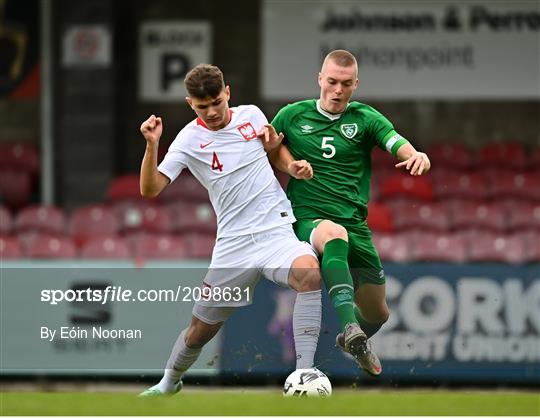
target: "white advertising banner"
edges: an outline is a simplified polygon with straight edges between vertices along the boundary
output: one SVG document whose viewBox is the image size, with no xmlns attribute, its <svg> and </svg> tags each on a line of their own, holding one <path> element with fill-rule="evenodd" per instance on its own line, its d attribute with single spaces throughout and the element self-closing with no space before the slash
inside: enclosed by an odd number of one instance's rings
<svg viewBox="0 0 540 418">
<path fill-rule="evenodd" d="M 169 21 L 165 22 L 146 22 L 141 25 L 139 33 L 139 98 L 143 101 L 178 102 L 183 100 L 186 95 L 186 91 L 183 82 L 185 76 L 190 69 L 200 63 L 211 63 L 211 26 L 209 22 L 203 21 Z"/>
<path fill-rule="evenodd" d="M 324 56 L 333 49 L 347 49 L 355 55 L 359 63 L 359 85 L 357 96 L 381 99 L 414 99 L 418 98 L 463 99 L 538 99 L 540 95 L 540 7 L 539 1 L 429 1 L 309 1 L 264 0 L 262 14 L 263 33 L 262 72 L 262 88 L 265 99 L 304 99 L 318 96 L 317 76 Z"/>
</svg>

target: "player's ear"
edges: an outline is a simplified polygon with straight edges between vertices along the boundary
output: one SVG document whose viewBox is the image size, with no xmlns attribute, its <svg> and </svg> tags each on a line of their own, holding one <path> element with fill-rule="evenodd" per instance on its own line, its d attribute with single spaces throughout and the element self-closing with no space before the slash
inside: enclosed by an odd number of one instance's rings
<svg viewBox="0 0 540 418">
<path fill-rule="evenodd" d="M 194 110 L 191 98 L 189 96 L 185 98 L 186 101 L 190 107 Z"/>
<path fill-rule="evenodd" d="M 319 72 L 318 77 L 318 84 L 321 88 L 322 86 L 322 76 L 321 72 Z"/>
<path fill-rule="evenodd" d="M 230 86 L 228 85 L 225 86 L 226 100 L 228 101 L 230 98 Z"/>
<path fill-rule="evenodd" d="M 359 84 L 359 79 L 357 78 L 354 84 L 354 89 L 355 91 L 358 86 Z"/>
</svg>

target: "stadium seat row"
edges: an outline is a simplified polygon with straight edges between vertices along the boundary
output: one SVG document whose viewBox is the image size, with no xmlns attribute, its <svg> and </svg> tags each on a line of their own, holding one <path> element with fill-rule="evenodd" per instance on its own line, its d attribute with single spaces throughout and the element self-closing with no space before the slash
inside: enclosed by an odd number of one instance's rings
<svg viewBox="0 0 540 418">
<path fill-rule="evenodd" d="M 517 142 L 492 142 L 487 144 L 476 150 L 472 150 L 461 142 L 456 141 L 443 142 L 435 143 L 427 147 L 425 151 L 429 156 L 434 166 L 444 166 L 457 169 L 481 169 L 493 167 L 506 168 L 524 170 L 537 168 L 540 164 L 540 148 L 528 150 L 524 145 Z M 373 166 L 376 167 L 391 165 L 394 160 L 390 155 L 377 149 L 373 154 Z"/>
<path fill-rule="evenodd" d="M 19 234 L 28 232 L 33 233 L 37 232 L 54 234 L 59 236 L 68 235 L 79 245 L 88 239 L 94 236 L 114 235 L 140 231 L 156 233 L 185 232 L 201 232 L 215 235 L 216 229 L 216 219 L 212 207 L 207 203 L 194 203 L 176 202 L 166 206 L 158 206 L 146 201 L 135 202 L 123 201 L 111 206 L 101 205 L 92 205 L 79 208 L 68 216 L 58 207 L 37 206 L 37 205 L 26 207 L 19 211 L 13 219 L 9 211 L 5 208 L 0 207 L 0 234 Z"/>
<path fill-rule="evenodd" d="M 161 259 L 180 260 L 185 259 L 210 258 L 214 244 L 215 236 L 210 234 L 189 233 L 181 235 L 139 233 L 123 236 L 104 236 L 91 238 L 78 247 L 70 237 L 38 234 L 19 237 L 9 236 L 0 236 L 0 259 L 19 259 L 24 257 L 36 259 L 68 259 L 79 257 L 86 259 Z M 435 233 L 413 230 L 408 232 L 391 234 L 376 232 L 373 235 L 374 242 L 383 261 L 403 262 L 421 261 L 463 263 L 461 262 L 496 262 L 515 263 L 540 262 L 540 235 L 535 231 L 525 231 L 509 234 L 499 234 L 471 229 L 454 233 Z"/>
<path fill-rule="evenodd" d="M 207 203 L 170 202 L 165 205 L 155 205 L 145 201 L 136 203 L 125 201 L 110 206 L 102 205 L 92 205 L 79 208 L 68 216 L 58 207 L 29 206 L 20 210 L 14 218 L 6 208 L 0 206 L 0 235 L 15 235 L 31 232 L 50 233 L 61 236 L 68 235 L 79 245 L 93 236 L 120 235 L 140 231 L 154 233 L 177 233 L 196 232 L 216 234 L 216 219 L 212 207 Z M 373 231 L 390 232 L 417 229 L 438 232 L 458 231 L 462 229 L 473 228 L 497 232 L 510 232 L 524 230 L 540 230 L 540 203 L 533 203 L 510 200 L 493 203 L 477 203 L 472 201 L 457 199 L 451 199 L 441 202 L 412 202 L 408 200 L 391 200 L 386 203 L 374 202 L 369 204 L 368 224 Z"/>
<path fill-rule="evenodd" d="M 79 247 L 74 240 L 69 237 L 50 234 L 29 233 L 18 237 L 10 236 L 0 236 L 0 258 L 11 260 L 23 258 L 42 259 L 70 259 L 78 257 L 85 259 L 105 259 L 109 260 L 134 259 L 166 259 L 173 260 L 210 258 L 215 241 L 215 234 L 188 233 L 181 235 L 170 235 L 160 234 L 156 235 L 140 233 L 123 237 L 117 236 L 96 236 L 87 240 Z"/>
<path fill-rule="evenodd" d="M 471 201 L 455 199 L 442 202 L 420 203 L 413 203 L 409 201 L 397 200 L 384 203 L 372 202 L 368 207 L 368 224 L 373 231 L 391 232 L 396 231 L 405 231 L 411 229 L 423 229 L 429 231 L 439 232 L 458 231 L 462 229 L 473 228 L 497 232 L 508 232 L 530 229 L 540 231 L 540 202 L 535 204 L 527 202 L 520 202 L 510 201 L 495 203 L 478 203 Z"/>
<path fill-rule="evenodd" d="M 457 197 L 479 200 L 491 200 L 503 198 L 511 198 L 540 201 L 540 171 L 530 172 L 491 170 L 484 170 L 483 172 L 467 173 L 456 171 L 450 171 L 445 168 L 435 167 L 427 176 L 418 178 L 396 173 L 395 169 L 390 167 L 389 169 L 374 171 L 371 184 L 372 196 L 379 200 L 384 200 L 399 196 L 407 196 L 422 200 L 438 200 Z"/>
</svg>

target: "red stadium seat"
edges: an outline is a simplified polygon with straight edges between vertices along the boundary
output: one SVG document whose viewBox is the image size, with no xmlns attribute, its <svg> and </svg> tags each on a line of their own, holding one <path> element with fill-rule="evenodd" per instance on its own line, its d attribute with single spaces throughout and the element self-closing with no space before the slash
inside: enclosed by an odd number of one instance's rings
<svg viewBox="0 0 540 418">
<path fill-rule="evenodd" d="M 383 183 L 389 178 L 394 176 L 404 174 L 399 170 L 392 166 L 382 166 L 380 167 L 373 168 L 371 179 L 372 193 L 375 188 L 380 194 L 380 188 Z M 373 196 L 370 197 L 373 198 Z"/>
<path fill-rule="evenodd" d="M 513 234 L 515 236 L 523 242 L 524 246 L 524 261 L 531 262 L 540 262 L 540 231 L 537 229 L 531 230 L 517 232 Z"/>
<path fill-rule="evenodd" d="M 145 239 L 150 236 L 154 236 L 155 234 L 142 230 L 135 230 L 131 231 L 127 231 L 121 235 L 124 240 L 129 248 L 131 253 L 135 256 L 135 247 L 138 241 Z"/>
<path fill-rule="evenodd" d="M 385 151 L 384 151 L 377 147 L 375 147 L 372 152 L 371 157 L 373 171 L 375 172 L 379 170 L 391 169 L 395 170 L 394 166 L 399 162 L 393 155 Z"/>
<path fill-rule="evenodd" d="M 50 206 L 38 206 L 36 205 L 23 208 L 15 217 L 15 229 L 17 232 L 30 231 L 34 231 L 46 233 L 63 234 L 66 232 L 66 216 L 61 208 Z"/>
<path fill-rule="evenodd" d="M 529 169 L 534 170 L 532 171 L 540 172 L 540 147 L 533 150 L 533 151 L 529 153 L 528 164 Z"/>
<path fill-rule="evenodd" d="M 16 238 L 12 237 L 4 236 L 0 236 L 0 260 L 18 259 L 22 257 L 22 248 L 20 244 Z"/>
<path fill-rule="evenodd" d="M 211 205 L 207 203 L 193 204 L 189 204 L 178 204 L 168 207 L 173 209 L 175 221 L 175 230 L 178 232 L 199 232 L 209 234 L 215 234 L 217 230 L 217 221 L 215 213 Z"/>
<path fill-rule="evenodd" d="M 393 215 L 394 225 L 397 230 L 415 229 L 423 229 L 439 231 L 445 231 L 449 229 L 450 225 L 450 219 L 448 210 L 444 205 L 437 203 L 424 203 L 411 206 L 413 205 L 403 205 L 398 209 L 393 211 Z"/>
<path fill-rule="evenodd" d="M 392 216 L 390 209 L 382 203 L 371 202 L 368 206 L 368 216 L 367 220 L 369 228 L 373 231 L 389 232 L 393 231 L 393 227 Z"/>
<path fill-rule="evenodd" d="M 501 198 L 510 197 L 540 201 L 540 173 L 533 173 L 523 172 L 521 173 L 506 173 L 493 178 L 491 185 L 491 192 L 494 197 Z"/>
<path fill-rule="evenodd" d="M 387 234 L 374 232 L 373 235 L 373 242 L 382 261 L 401 262 L 407 262 L 411 260 L 411 244 L 409 241 L 409 235 L 405 234 Z"/>
<path fill-rule="evenodd" d="M 187 253 L 190 258 L 199 259 L 211 259 L 212 253 L 215 243 L 216 238 L 214 234 L 208 234 L 192 232 L 184 236 L 186 240 L 187 244 Z"/>
<path fill-rule="evenodd" d="M 17 209 L 27 204 L 30 200 L 32 192 L 32 179 L 30 173 L 23 171 L 15 171 L 11 169 L 4 170 L 0 170 L 0 201 L 4 203 L 8 207 Z"/>
<path fill-rule="evenodd" d="M 36 239 L 41 237 L 46 236 L 50 238 L 63 238 L 65 235 L 62 233 L 53 233 L 45 232 L 34 230 L 27 230 L 29 231 L 17 232 L 15 235 L 17 239 L 23 248 L 24 249 L 28 248 Z"/>
<path fill-rule="evenodd" d="M 140 230 L 155 233 L 164 233 L 171 232 L 174 227 L 174 220 L 172 212 L 169 208 L 164 206 L 144 205 L 124 205 L 120 206 L 115 206 L 115 210 L 120 220 L 121 231 L 124 232 Z"/>
<path fill-rule="evenodd" d="M 540 230 L 540 203 L 536 204 L 532 204 L 527 202 L 517 202 L 512 209 L 508 211 L 508 226 L 510 230 L 528 229 L 531 230 Z"/>
<path fill-rule="evenodd" d="M 70 238 L 64 237 L 53 237 L 44 235 L 40 235 L 31 241 L 26 249 L 26 256 L 29 258 L 40 258 L 67 259 L 76 257 L 77 255 L 76 247 L 74 243 Z"/>
<path fill-rule="evenodd" d="M 135 242 L 134 249 L 134 254 L 137 258 L 148 259 L 164 259 L 179 260 L 187 258 L 188 254 L 188 245 L 185 239 L 180 237 L 163 235 L 157 236 L 148 235 Z"/>
<path fill-rule="evenodd" d="M 109 186 L 107 194 L 108 199 L 112 202 L 116 201 L 127 200 L 141 201 L 145 200 L 140 193 L 140 189 L 139 174 L 127 174 L 118 177 L 112 180 Z"/>
<path fill-rule="evenodd" d="M 11 169 L 17 171 L 21 171 L 29 173 L 30 175 L 34 175 L 38 173 L 40 164 L 38 150 L 34 144 L 21 142 L 19 143 L 4 143 L 0 142 L 0 170 L 7 169 Z"/>
<path fill-rule="evenodd" d="M 193 175 L 186 170 L 184 170 L 177 179 L 167 186 L 160 195 L 160 200 L 164 202 L 178 201 L 189 202 L 209 202 L 208 192 Z"/>
<path fill-rule="evenodd" d="M 472 202 L 465 202 L 460 206 L 453 206 L 451 209 L 451 225 L 452 229 L 457 230 L 465 228 L 471 228 L 488 229 L 501 232 L 505 231 L 507 227 L 507 215 L 504 207 L 496 203 L 488 204 L 480 204 Z"/>
<path fill-rule="evenodd" d="M 521 263 L 527 261 L 525 253 L 525 245 L 522 239 L 516 235 L 497 234 L 488 232 L 484 232 L 471 237 L 468 244 L 469 251 L 468 260 L 474 262 L 492 262 Z"/>
<path fill-rule="evenodd" d="M 0 206 L 0 235 L 6 235 L 10 233 L 11 233 L 13 225 L 13 220 L 10 212 L 6 207 L 2 206 Z"/>
<path fill-rule="evenodd" d="M 465 238 L 462 236 L 454 234 L 442 234 L 429 233 L 420 235 L 412 247 L 413 258 L 417 261 L 443 262 L 460 263 L 466 261 L 467 255 Z"/>
<path fill-rule="evenodd" d="M 449 167 L 461 170 L 465 170 L 470 168 L 473 162 L 473 158 L 472 153 L 465 144 L 458 142 L 449 142 L 447 143 L 437 143 L 432 145 L 428 148 L 427 153 L 434 167 Z"/>
<path fill-rule="evenodd" d="M 417 177 L 406 174 L 398 174 L 387 179 L 382 183 L 380 193 L 381 199 L 392 198 L 396 197 L 415 198 L 420 200 L 429 201 L 433 199 L 433 188 L 431 180 L 425 177 Z"/>
<path fill-rule="evenodd" d="M 469 174 L 456 172 L 450 173 L 446 172 L 443 176 L 441 173 L 434 182 L 435 191 L 438 199 L 459 198 L 482 200 L 488 198 L 488 184 L 486 178 L 480 174 Z"/>
<path fill-rule="evenodd" d="M 484 146 L 478 151 L 477 160 L 477 164 L 481 167 L 490 167 L 494 166 L 499 167 L 506 167 L 516 169 L 524 169 L 527 164 L 526 152 L 522 144 L 515 142 L 500 142 L 498 143 L 491 143 Z"/>
<path fill-rule="evenodd" d="M 126 242 L 121 238 L 113 236 L 108 237 L 96 237 L 88 239 L 83 245 L 81 251 L 81 257 L 87 259 L 126 259 L 131 258 L 130 251 Z"/>
<path fill-rule="evenodd" d="M 119 227 L 119 223 L 112 209 L 108 207 L 100 205 L 90 205 L 76 209 L 71 215 L 69 221 L 69 230 L 72 237 L 79 246 L 83 244 L 88 239 L 92 237 L 105 236 L 109 236 L 117 234 Z"/>
</svg>

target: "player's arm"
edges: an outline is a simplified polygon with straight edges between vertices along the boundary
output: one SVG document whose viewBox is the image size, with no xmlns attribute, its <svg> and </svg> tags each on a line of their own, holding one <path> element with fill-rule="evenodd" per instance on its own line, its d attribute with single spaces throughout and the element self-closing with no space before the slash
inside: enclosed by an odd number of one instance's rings
<svg viewBox="0 0 540 418">
<path fill-rule="evenodd" d="M 302 180 L 312 179 L 313 175 L 313 171 L 311 165 L 305 160 L 295 160 L 285 144 L 282 143 L 284 136 L 282 132 L 278 135 L 274 127 L 270 124 L 266 124 L 264 128 L 258 136 L 263 142 L 270 162 L 280 171 L 284 172 L 297 179 Z"/>
<path fill-rule="evenodd" d="M 400 146 L 397 150 L 396 155 L 401 162 L 395 165 L 395 167 L 399 168 L 403 167 L 410 172 L 412 176 L 418 175 L 418 176 L 426 173 L 430 170 L 431 166 L 430 160 L 426 154 L 422 152 L 418 152 L 408 141 Z"/>
<path fill-rule="evenodd" d="M 146 141 L 146 150 L 142 161 L 140 173 L 140 191 L 142 196 L 147 197 L 154 197 L 160 194 L 170 181 L 168 177 L 158 171 L 157 164 L 159 140 L 162 134 L 163 126 L 161 118 L 151 115 L 148 119 L 141 124 L 140 130 Z"/>
</svg>

